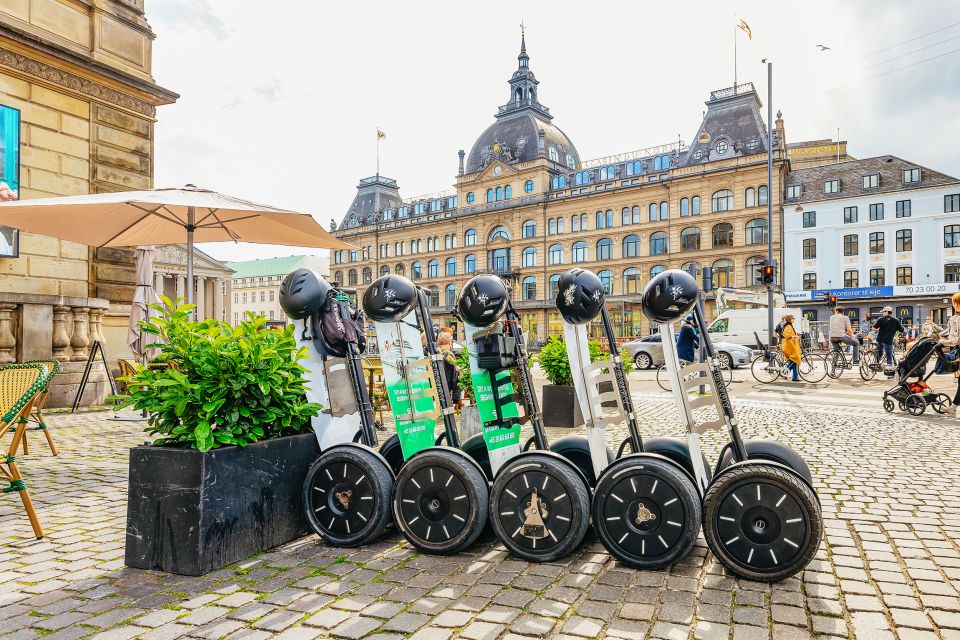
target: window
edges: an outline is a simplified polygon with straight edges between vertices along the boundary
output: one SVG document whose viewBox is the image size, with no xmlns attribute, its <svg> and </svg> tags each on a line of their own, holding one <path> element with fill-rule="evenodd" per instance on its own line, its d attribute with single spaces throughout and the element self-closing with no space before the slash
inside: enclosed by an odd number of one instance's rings
<svg viewBox="0 0 960 640">
<path fill-rule="evenodd" d="M 944 265 L 944 282 L 960 282 L 960 263 L 952 263 Z"/>
<path fill-rule="evenodd" d="M 947 213 L 960 211 L 960 194 L 952 194 L 944 197 L 944 212 Z"/>
<path fill-rule="evenodd" d="M 688 216 L 690 212 L 689 209 L 689 199 L 686 197 L 680 199 L 680 217 L 684 217 Z"/>
<path fill-rule="evenodd" d="M 426 207 L 425 203 L 420 202 L 422 203 L 417 203 L 415 206 L 415 213 L 418 214 L 422 214 L 426 211 Z"/>
<path fill-rule="evenodd" d="M 522 238 L 531 238 L 536 237 L 536 222 L 533 220 L 528 220 L 523 223 L 522 228 Z"/>
<path fill-rule="evenodd" d="M 394 272 L 398 275 L 404 275 L 405 273 L 405 268 L 404 264 L 400 263 L 399 263 L 394 267 Z"/>
<path fill-rule="evenodd" d="M 349 261 L 352 262 L 357 261 L 358 257 L 358 251 L 354 250 L 350 250 L 352 251 L 349 251 Z"/>
<path fill-rule="evenodd" d="M 631 234 L 623 238 L 622 245 L 622 258 L 632 258 L 639 257 L 640 253 L 640 243 L 639 236 Z"/>
<path fill-rule="evenodd" d="M 911 200 L 903 200 L 899 201 L 896 201 L 896 218 L 904 218 L 911 217 Z"/>
<path fill-rule="evenodd" d="M 747 286 L 756 286 L 762 284 L 761 275 L 761 268 L 764 264 L 765 258 L 761 256 L 754 256 L 746 260 L 745 267 L 745 278 Z"/>
<path fill-rule="evenodd" d="M 756 206 L 756 190 L 752 187 L 748 187 L 744 193 L 744 207 L 752 207 Z"/>
<path fill-rule="evenodd" d="M 456 284 L 448 284 L 445 289 L 445 305 L 448 307 L 453 307 L 456 303 L 457 298 L 456 295 Z"/>
<path fill-rule="evenodd" d="M 269 313 L 269 320 L 271 320 L 271 321 L 275 320 L 275 312 L 274 310 L 270 310 Z"/>
<path fill-rule="evenodd" d="M 468 254 L 464 259 L 464 272 L 467 274 L 471 274 L 476 272 L 476 256 L 473 254 Z"/>
<path fill-rule="evenodd" d="M 863 188 L 875 188 L 879 186 L 880 177 L 878 173 L 873 174 L 869 174 L 862 177 L 862 184 Z"/>
<path fill-rule="evenodd" d="M 262 303 L 266 301 L 265 292 L 261 290 L 260 295 L 260 302 Z M 368 268 L 364 270 L 366 276 L 366 272 L 370 270 Z M 365 280 L 365 282 L 369 282 L 369 280 Z"/>
<path fill-rule="evenodd" d="M 680 234 L 680 250 L 684 252 L 689 251 L 699 251 L 701 244 L 701 236 L 699 228 L 693 227 L 689 227 L 682 230 Z"/>
<path fill-rule="evenodd" d="M 816 273 L 804 273 L 802 278 L 803 286 L 803 290 L 813 290 L 817 288 L 817 278 Z"/>
<path fill-rule="evenodd" d="M 623 294 L 633 294 L 640 293 L 641 289 L 641 271 L 637 268 L 632 267 L 624 270 L 622 277 L 623 281 Z"/>
<path fill-rule="evenodd" d="M 563 246 L 560 244 L 554 244 L 549 247 L 549 264 L 554 265 L 563 263 Z"/>
<path fill-rule="evenodd" d="M 403 206 L 399 208 L 398 213 L 399 217 L 404 218 L 408 217 L 409 215 L 409 207 L 407 206 Z"/>
<path fill-rule="evenodd" d="M 824 193 L 827 194 L 838 193 L 840 190 L 840 179 L 835 179 L 824 182 Z"/>
<path fill-rule="evenodd" d="M 565 229 L 565 218 L 557 218 L 557 233 L 564 233 Z M 580 225 L 583 226 L 585 225 Z"/>
<path fill-rule="evenodd" d="M 389 266 L 385 265 L 383 266 L 382 266 L 380 270 L 380 274 L 379 274 L 381 277 L 389 274 Z M 272 298 L 271 296 L 271 300 L 272 302 Z"/>
<path fill-rule="evenodd" d="M 727 223 L 721 223 L 714 226 L 712 230 L 712 243 L 714 248 L 723 247 L 729 247 L 733 246 L 733 228 L 731 224 Z"/>
<path fill-rule="evenodd" d="M 571 218 L 571 231 L 576 232 L 580 231 L 580 216 L 575 214 Z M 598 214 L 599 216 L 599 211 Z"/>
<path fill-rule="evenodd" d="M 896 273 L 896 285 L 908 285 L 912 284 L 912 266 L 902 266 L 897 268 Z"/>
<path fill-rule="evenodd" d="M 532 193 L 534 190 L 534 184 L 533 180 L 527 180 L 524 184 L 524 191 L 527 193 Z"/>
<path fill-rule="evenodd" d="M 612 180 L 616 178 L 616 174 L 615 167 L 611 166 L 600 168 L 600 181 Z"/>
<path fill-rule="evenodd" d="M 585 213 L 580 213 L 580 230 L 585 232 L 588 228 L 588 215 Z M 562 226 L 560 229 L 561 233 L 563 231 Z"/>
<path fill-rule="evenodd" d="M 634 205 L 631 209 L 631 220 L 632 224 L 637 224 L 641 222 L 641 209 L 638 205 Z"/>
<path fill-rule="evenodd" d="M 431 201 L 430 206 L 430 211 L 433 212 L 440 211 L 441 209 L 441 200 L 437 199 L 435 199 Z"/>
<path fill-rule="evenodd" d="M 603 286 L 606 295 L 612 295 L 613 291 L 612 284 L 612 272 L 608 270 L 602 270 L 597 275 L 601 282 Z"/>
<path fill-rule="evenodd" d="M 728 259 L 716 260 L 713 265 L 714 283 L 715 287 L 729 287 L 734 285 L 734 265 L 732 261 Z"/>
<path fill-rule="evenodd" d="M 494 228 L 490 233 L 488 237 L 488 243 L 498 240 L 510 241 L 511 239 L 509 232 L 506 227 L 501 225 Z"/>
<path fill-rule="evenodd" d="M 418 260 L 411 265 L 411 278 L 415 280 L 422 278 L 422 268 L 421 264 Z"/>
<path fill-rule="evenodd" d="M 665 267 L 662 265 L 656 265 L 650 269 L 650 277 L 651 279 L 655 277 L 664 271 L 665 271 Z"/>
<path fill-rule="evenodd" d="M 869 234 L 869 254 L 881 254 L 885 252 L 884 232 L 874 232 Z"/>
<path fill-rule="evenodd" d="M 555 235 L 556 233 L 556 223 L 555 219 L 552 218 L 548 220 L 548 235 Z"/>
<path fill-rule="evenodd" d="M 869 220 L 873 221 L 884 220 L 884 207 L 883 203 L 869 204 Z"/>
<path fill-rule="evenodd" d="M 659 206 L 659 220 L 669 220 L 669 203 L 666 201 L 662 201 Z"/>
<path fill-rule="evenodd" d="M 497 186 L 495 192 L 495 201 L 502 201 L 504 198 L 504 192 L 503 187 Z"/>
<path fill-rule="evenodd" d="M 701 200 L 700 196 L 693 196 L 691 199 L 691 215 L 700 215 L 701 211 Z"/>
<path fill-rule="evenodd" d="M 745 244 L 759 244 L 767 242 L 767 220 L 758 218 L 750 221 L 746 224 L 745 231 Z"/>
<path fill-rule="evenodd" d="M 651 203 L 648 207 L 648 222 L 657 222 L 659 215 L 659 211 L 657 203 Z"/>
<path fill-rule="evenodd" d="M 896 251 L 901 252 L 905 252 L 912 251 L 912 229 L 901 229 L 896 231 L 895 239 L 896 245 Z"/>
<path fill-rule="evenodd" d="M 239 304 L 239 293 L 234 293 L 234 295 L 233 300 L 234 304 Z"/>
<path fill-rule="evenodd" d="M 576 173 L 574 177 L 574 181 L 575 185 L 582 185 L 590 183 L 590 170 L 585 170 Z"/>
<path fill-rule="evenodd" d="M 661 255 L 667 253 L 667 236 L 665 232 L 657 232 L 650 235 L 650 255 Z"/>
<path fill-rule="evenodd" d="M 699 265 L 695 262 L 691 261 L 681 265 L 680 269 L 688 273 L 692 276 L 697 277 L 699 270 Z"/>
<path fill-rule="evenodd" d="M 522 300 L 535 300 L 537 295 L 536 290 L 536 278 L 532 276 L 526 276 L 522 282 Z"/>
<path fill-rule="evenodd" d="M 334 276 L 334 280 L 338 283 L 342 284 L 344 281 L 343 276 L 343 272 L 339 270 L 335 272 Z M 244 294 L 244 301 L 246 301 L 246 294 Z"/>
<path fill-rule="evenodd" d="M 846 288 L 854 288 L 859 287 L 859 270 L 845 270 L 843 278 L 843 286 Z"/>
<path fill-rule="evenodd" d="M 903 183 L 907 184 L 919 182 L 921 178 L 921 171 L 919 167 L 903 169 Z"/>
<path fill-rule="evenodd" d="M 504 199 L 511 199 L 512 197 L 512 186 L 507 184 L 504 188 Z"/>
<path fill-rule="evenodd" d="M 733 193 L 729 190 L 721 190 L 714 193 L 712 197 L 712 212 L 721 212 L 728 211 L 733 209 Z"/>
<path fill-rule="evenodd" d="M 536 267 L 536 248 L 532 247 L 528 247 L 523 250 L 522 255 L 522 267 Z"/>
<path fill-rule="evenodd" d="M 243 302 L 245 305 L 248 301 L 248 295 L 245 291 L 243 294 Z"/>
<path fill-rule="evenodd" d="M 859 254 L 858 241 L 859 236 L 855 234 L 844 235 L 843 242 L 843 252 L 844 256 L 856 256 Z"/>
<path fill-rule="evenodd" d="M 621 213 L 621 225 L 627 225 L 631 224 L 631 220 L 630 209 L 629 207 L 623 207 Z"/>
<path fill-rule="evenodd" d="M 362 284 L 370 284 L 372 281 L 372 269 L 369 267 L 365 267 L 362 272 Z M 263 300 L 261 297 L 261 303 Z"/>
<path fill-rule="evenodd" d="M 844 224 L 856 223 L 858 219 L 858 208 L 855 206 L 851 206 L 849 207 L 844 207 L 843 211 L 844 219 Z"/>
<path fill-rule="evenodd" d="M 603 238 L 598 240 L 596 246 L 596 260 L 599 261 L 611 260 L 613 256 L 612 255 L 613 241 L 608 238 Z"/>
<path fill-rule="evenodd" d="M 439 261 L 435 259 L 428 261 L 428 271 L 427 278 L 435 278 L 439 276 Z"/>
<path fill-rule="evenodd" d="M 585 262 L 587 259 L 587 251 L 586 242 L 580 241 L 573 244 L 572 249 L 572 262 L 576 263 L 579 262 Z"/>
<path fill-rule="evenodd" d="M 558 291 L 559 284 L 560 274 L 555 274 L 549 277 L 550 291 L 550 299 L 553 300 L 556 298 Z"/>
<path fill-rule="evenodd" d="M 551 146 L 548 150 L 548 155 L 550 160 L 554 162 L 559 162 L 559 155 L 556 149 Z"/>
<path fill-rule="evenodd" d="M 800 197 L 802 193 L 802 185 L 790 185 L 786 187 L 786 193 L 785 197 L 789 199 L 795 199 Z"/>
<path fill-rule="evenodd" d="M 816 239 L 812 238 L 808 238 L 803 240 L 802 245 L 802 254 L 804 259 L 816 259 Z"/>
<path fill-rule="evenodd" d="M 476 231 L 473 229 L 468 229 L 464 235 L 464 242 L 465 246 L 474 246 L 476 243 Z"/>
<path fill-rule="evenodd" d="M 596 227 L 597 229 L 613 227 L 613 211 L 609 209 L 605 211 L 596 211 Z M 581 226 L 581 230 L 585 230 L 586 226 L 582 224 Z"/>
<path fill-rule="evenodd" d="M 358 275 L 356 270 L 352 269 L 348 271 L 348 285 L 353 286 L 358 285 Z"/>
<path fill-rule="evenodd" d="M 870 270 L 869 275 L 870 281 L 869 286 L 885 286 L 885 270 L 882 268 L 875 268 Z"/>
<path fill-rule="evenodd" d="M 642 163 L 639 159 L 631 162 L 627 162 L 625 165 L 625 172 L 627 176 L 638 175 L 642 173 Z"/>
<path fill-rule="evenodd" d="M 561 189 L 566 187 L 566 176 L 561 175 L 559 176 L 554 176 L 551 181 L 551 185 L 553 190 Z"/>
<path fill-rule="evenodd" d="M 429 305 L 435 307 L 439 306 L 439 288 L 435 285 L 429 287 Z"/>
<path fill-rule="evenodd" d="M 955 248 L 960 247 L 960 225 L 948 225 L 944 227 L 944 248 Z"/>
<path fill-rule="evenodd" d="M 488 188 L 486 192 L 486 202 L 489 203 L 494 202 L 494 189 L 492 188 Z"/>
<path fill-rule="evenodd" d="M 447 206 L 449 209 L 453 209 L 457 207 L 457 200 L 458 200 L 457 196 L 452 196 L 447 199 Z"/>
<path fill-rule="evenodd" d="M 445 275 L 450 276 L 456 276 L 456 258 L 450 256 L 445 262 Z"/>
<path fill-rule="evenodd" d="M 816 226 L 816 211 L 804 211 L 802 223 L 804 228 L 811 228 Z"/>
</svg>

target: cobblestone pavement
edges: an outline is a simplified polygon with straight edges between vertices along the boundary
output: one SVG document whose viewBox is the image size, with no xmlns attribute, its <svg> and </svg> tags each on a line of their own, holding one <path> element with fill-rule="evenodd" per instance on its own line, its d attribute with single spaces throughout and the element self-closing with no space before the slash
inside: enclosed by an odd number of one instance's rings
<svg viewBox="0 0 960 640">
<path fill-rule="evenodd" d="M 960 640 L 960 421 L 936 415 L 885 414 L 878 406 L 830 397 L 830 405 L 790 403 L 752 393 L 750 383 L 743 383 L 736 404 L 746 437 L 776 438 L 798 449 L 812 466 L 824 510 L 826 537 L 817 558 L 802 575 L 771 586 L 728 577 L 708 553 L 702 538 L 692 554 L 667 572 L 635 571 L 612 560 L 594 538 L 561 562 L 538 565 L 512 559 L 491 539 L 454 558 L 418 555 L 395 533 L 361 550 L 328 548 L 313 535 L 202 577 L 183 577 L 122 567 L 128 448 L 143 441 L 139 423 L 109 421 L 106 413 L 54 416 L 48 420 L 62 454 L 53 459 L 38 437 L 21 463 L 48 537 L 37 543 L 15 495 L 0 496 L 0 640 L 74 640 L 84 637 L 106 640 L 193 638 L 238 640 L 336 638 L 482 639 L 499 637 L 731 638 L 735 640 L 853 637 L 867 639 Z M 646 435 L 680 434 L 679 422 L 667 393 L 643 391 L 636 396 Z M 720 435 L 708 434 L 706 450 L 712 458 L 720 448 Z M 609 435 L 616 442 L 626 435 L 620 430 Z"/>
</svg>

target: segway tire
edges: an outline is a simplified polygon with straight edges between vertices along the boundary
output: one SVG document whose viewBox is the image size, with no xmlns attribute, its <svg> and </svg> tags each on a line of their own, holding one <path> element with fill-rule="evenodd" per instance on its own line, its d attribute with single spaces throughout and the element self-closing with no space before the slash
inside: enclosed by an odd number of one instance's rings
<svg viewBox="0 0 960 640">
<path fill-rule="evenodd" d="M 566 556 L 581 544 L 587 532 L 590 508 L 590 493 L 582 475 L 569 461 L 554 454 L 530 452 L 514 458 L 502 467 L 494 481 L 490 501 L 490 518 L 495 534 L 513 555 L 532 562 L 550 562 Z M 538 503 L 533 506 L 534 494 Z"/>
<path fill-rule="evenodd" d="M 431 448 L 415 455 L 406 462 L 397 476 L 393 504 L 393 513 L 397 527 L 408 541 L 419 550 L 430 554 L 449 555 L 465 549 L 474 543 L 483 531 L 488 519 L 488 483 L 482 472 L 462 451 L 448 448 Z"/>
<path fill-rule="evenodd" d="M 668 567 L 689 553 L 697 538 L 701 527 L 702 511 L 699 494 L 690 476 L 672 461 L 650 455 L 631 455 L 617 461 L 601 474 L 594 492 L 592 514 L 594 527 L 604 547 L 615 557 L 629 566 L 641 569 L 659 569 Z"/>
<path fill-rule="evenodd" d="M 306 517 L 312 529 L 331 546 L 350 547 L 366 544 L 380 537 L 391 520 L 390 507 L 394 484 L 392 471 L 375 452 L 358 447 L 335 447 L 322 454 L 307 472 L 303 488 L 303 501 Z"/>
<path fill-rule="evenodd" d="M 755 581 L 776 582 L 797 574 L 807 566 L 819 549 L 822 536 L 822 516 L 819 501 L 810 486 L 794 472 L 782 466 L 760 462 L 748 462 L 736 465 L 720 474 L 708 488 L 703 501 L 704 516 L 703 529 L 708 546 L 720 562 L 735 575 Z"/>
</svg>

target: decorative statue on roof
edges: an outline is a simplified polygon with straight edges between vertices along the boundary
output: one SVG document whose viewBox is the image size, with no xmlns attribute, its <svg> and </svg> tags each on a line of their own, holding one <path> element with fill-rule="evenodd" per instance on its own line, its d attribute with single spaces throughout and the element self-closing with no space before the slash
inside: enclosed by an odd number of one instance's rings
<svg viewBox="0 0 960 640">
<path fill-rule="evenodd" d="M 516 156 L 521 157 L 525 148 L 527 141 L 526 136 L 519 136 L 516 142 L 516 147 L 517 151 Z"/>
<path fill-rule="evenodd" d="M 333 232 L 337 230 L 337 224 L 335 220 L 331 218 L 330 225 L 330 231 Z"/>
</svg>

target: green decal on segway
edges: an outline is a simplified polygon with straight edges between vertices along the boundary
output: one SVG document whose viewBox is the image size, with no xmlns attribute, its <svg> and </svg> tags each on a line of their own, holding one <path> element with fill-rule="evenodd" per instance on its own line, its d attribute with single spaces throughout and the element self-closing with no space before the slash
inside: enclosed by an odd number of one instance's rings
<svg viewBox="0 0 960 640">
<path fill-rule="evenodd" d="M 515 396 L 515 388 L 511 369 L 491 370 L 481 368 L 478 361 L 476 345 L 474 337 L 480 328 L 466 324 L 465 329 L 467 346 L 471 371 L 471 378 L 487 450 L 491 452 L 513 446 L 519 448 L 521 427 L 519 418 L 523 415 Z M 497 410 L 498 403 L 500 410 L 499 416 Z M 491 380 L 492 373 L 495 379 Z"/>
</svg>

